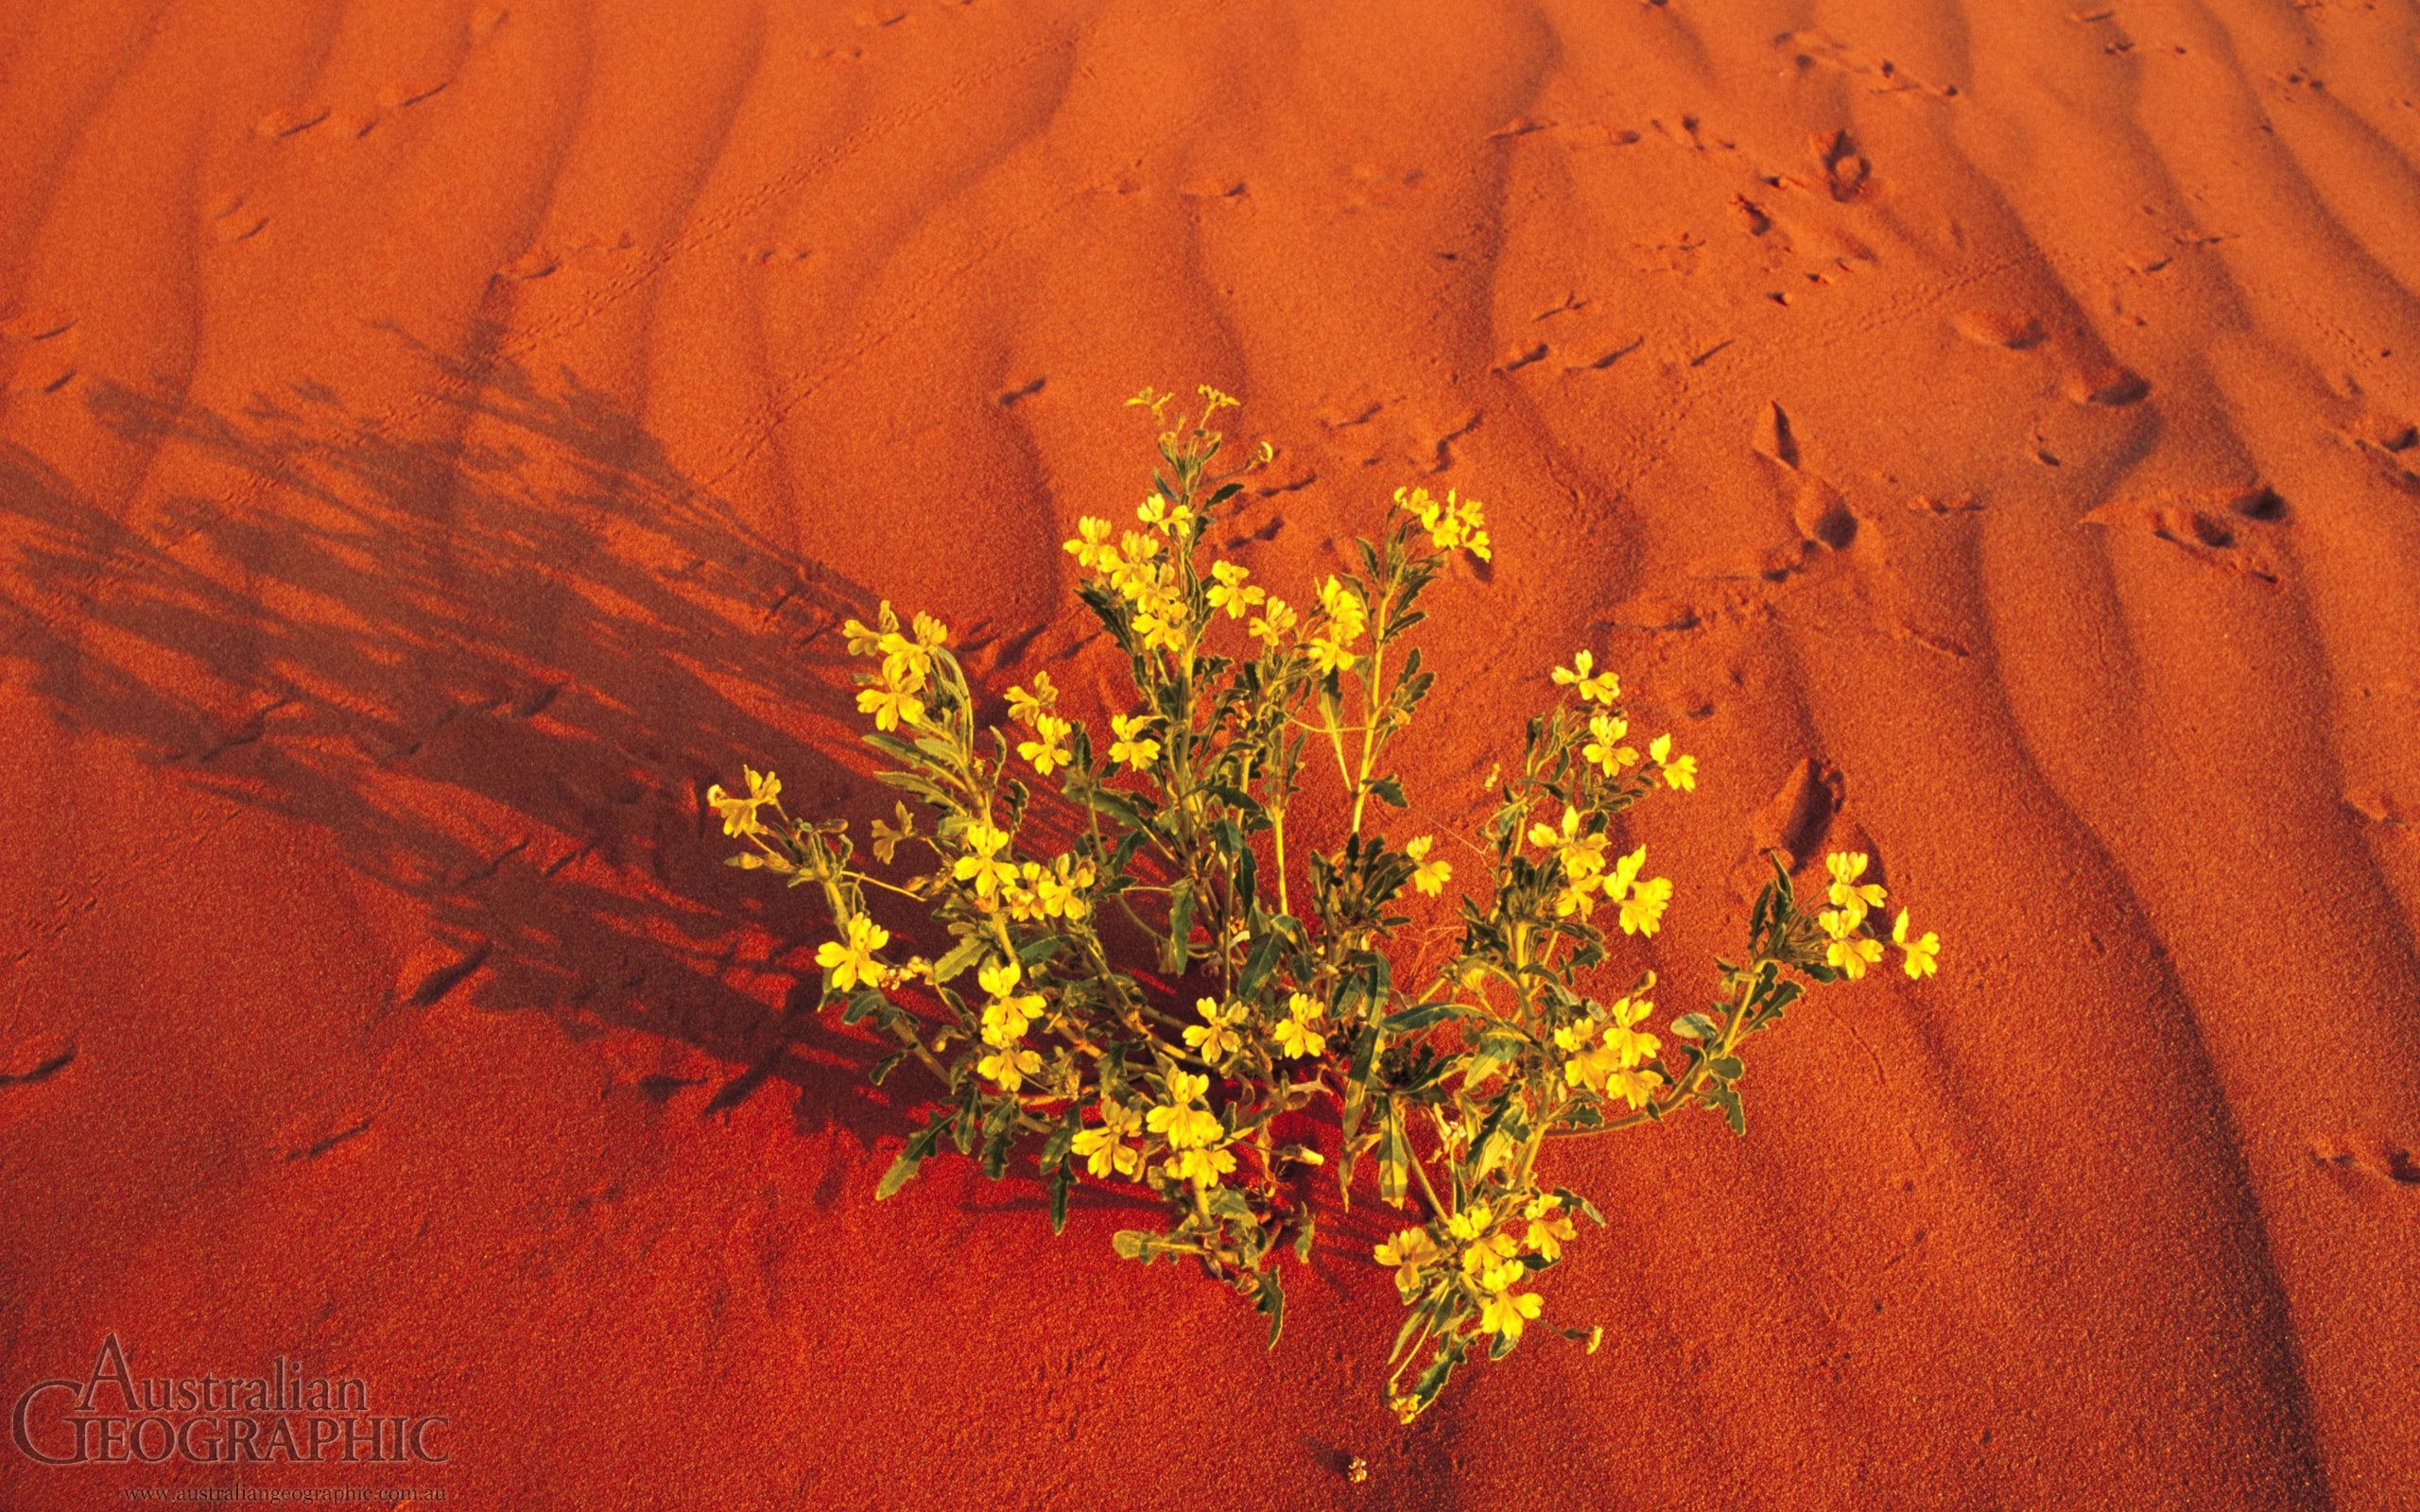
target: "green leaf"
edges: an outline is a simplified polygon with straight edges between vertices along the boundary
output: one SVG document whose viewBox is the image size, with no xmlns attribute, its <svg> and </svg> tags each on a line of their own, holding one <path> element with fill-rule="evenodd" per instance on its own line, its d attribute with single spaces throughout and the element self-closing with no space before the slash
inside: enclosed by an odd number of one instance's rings
<svg viewBox="0 0 2420 1512">
<path fill-rule="evenodd" d="M 1720 1111 L 1735 1135 L 1744 1136 L 1744 1112 L 1739 1095 L 1736 1089 L 1727 1084 L 1714 1084 L 1701 1090 L 1701 1096 L 1704 1104 Z"/>
<path fill-rule="evenodd" d="M 1069 1197 L 1074 1179 L 1072 1166 L 1063 1162 L 1053 1172 L 1050 1178 L 1049 1204 L 1051 1228 L 1054 1235 L 1063 1234 L 1065 1226 Z"/>
<path fill-rule="evenodd" d="M 1282 1282 L 1274 1269 L 1262 1274 L 1259 1283 L 1255 1311 L 1267 1314 L 1270 1319 L 1267 1348 L 1273 1350 L 1279 1341 L 1284 1322 L 1286 1301 Z"/>
<path fill-rule="evenodd" d="M 1720 1033 L 1720 1026 L 1705 1014 L 1692 1012 L 1684 1015 L 1671 1025 L 1674 1033 L 1685 1039 L 1699 1040 L 1716 1038 Z"/>
<path fill-rule="evenodd" d="M 889 1007 L 888 1000 L 878 990 L 869 988 L 858 991 L 851 999 L 843 1016 L 843 1023 L 855 1024 L 873 1015 L 880 1013 Z"/>
<path fill-rule="evenodd" d="M 1254 942 L 1236 983 L 1236 998 L 1251 1002 L 1273 970 L 1285 942 L 1282 936 L 1271 930 L 1266 930 Z"/>
<path fill-rule="evenodd" d="M 1028 942 L 1018 948 L 1017 955 L 1020 963 L 1028 972 L 1048 961 L 1065 942 L 1065 936 L 1059 934 L 1051 934 Z"/>
<path fill-rule="evenodd" d="M 1744 1065 L 1737 1057 L 1726 1056 L 1709 1060 L 1707 1068 L 1712 1075 L 1726 1082 L 1735 1081 L 1744 1075 Z"/>
<path fill-rule="evenodd" d="M 1408 1139 L 1403 1128 L 1399 1104 L 1390 1097 L 1382 1113 L 1378 1152 L 1379 1185 L 1382 1201 L 1401 1205 L 1408 1195 L 1411 1156 Z"/>
<path fill-rule="evenodd" d="M 1394 808 L 1403 809 L 1408 808 L 1408 801 L 1402 788 L 1399 778 L 1392 775 L 1373 780 L 1367 784 L 1368 791 Z"/>
<path fill-rule="evenodd" d="M 1173 974 L 1182 973 L 1185 969 L 1190 952 L 1190 936 L 1193 903 L 1193 885 L 1190 878 L 1177 881 L 1172 887 L 1168 936 L 1161 959 L 1162 970 Z"/>
<path fill-rule="evenodd" d="M 1397 1363 L 1411 1345 L 1418 1332 L 1428 1320 L 1432 1310 L 1431 1304 L 1425 1302 L 1408 1314 L 1400 1327 L 1387 1363 L 1392 1366 Z"/>
<path fill-rule="evenodd" d="M 1293 1246 L 1293 1251 L 1298 1261 L 1305 1263 L 1309 1262 L 1315 1245 L 1317 1222 L 1315 1213 L 1305 1209 L 1302 1214 Z"/>
<path fill-rule="evenodd" d="M 942 1119 L 929 1124 L 913 1135 L 878 1183 L 874 1195 L 877 1201 L 894 1195 L 916 1174 L 923 1161 L 930 1155 L 949 1120 Z"/>
<path fill-rule="evenodd" d="M 1484 1017 L 1478 1010 L 1464 1005 L 1443 1000 L 1433 1000 L 1389 1015 L 1382 1022 L 1386 1033 L 1400 1035 L 1426 1028 L 1449 1019 L 1474 1020 Z"/>
<path fill-rule="evenodd" d="M 938 984 L 950 981 L 977 964 L 985 953 L 990 941 L 980 935 L 970 934 L 934 964 L 934 979 Z"/>
</svg>

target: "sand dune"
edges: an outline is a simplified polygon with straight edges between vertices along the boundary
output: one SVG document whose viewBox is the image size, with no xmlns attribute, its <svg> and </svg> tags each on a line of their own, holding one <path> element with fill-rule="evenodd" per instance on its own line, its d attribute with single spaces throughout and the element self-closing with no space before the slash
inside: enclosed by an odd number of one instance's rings
<svg viewBox="0 0 2420 1512">
<path fill-rule="evenodd" d="M 385 1410 L 447 1415 L 452 1499 L 514 1506 L 2414 1507 L 2420 1494 L 2420 9 L 2409 3 L 1414 3 L 244 4 L 22 3 L 0 12 L 0 1395 L 84 1367 L 113 1329 L 147 1374 L 246 1368 L 280 1350 L 371 1382 Z M 1606 1349 L 1526 1348 L 1403 1431 L 1376 1400 L 1394 1299 L 1358 1254 L 1380 1220 L 1339 1214 L 1275 1353 L 1229 1295 L 1109 1254 L 1125 1209 L 1097 1195 L 1053 1241 L 1037 1187 L 939 1161 L 897 1202 L 868 1200 L 905 1125 L 836 1027 L 774 1037 L 821 920 L 726 869 L 701 790 L 751 761 L 838 810 L 866 811 L 836 623 L 884 597 L 941 613 L 995 690 L 1043 665 L 1085 699 L 1107 686 L 1057 542 L 1138 491 L 1137 387 L 1223 386 L 1279 454 L 1233 523 L 1258 580 L 1301 584 L 1406 481 L 1452 484 L 1490 505 L 1495 569 L 1448 583 L 1429 644 L 1446 676 L 1407 772 L 1435 820 L 1453 823 L 1567 650 L 1593 643 L 1703 759 L 1703 788 L 1641 825 L 1683 889 L 1651 960 L 1677 988 L 1737 937 L 1753 847 L 1867 846 L 1950 942 L 1939 978 L 1842 989 L 1757 1049 L 1748 1141 L 1706 1120 L 1576 1150 L 1567 1173 L 1615 1217 L 1555 1274 L 1552 1320 L 1605 1324 Z M 60 1507 L 227 1477 L 197 1467 L 48 1469 L 0 1450 L 0 1503 Z"/>
</svg>

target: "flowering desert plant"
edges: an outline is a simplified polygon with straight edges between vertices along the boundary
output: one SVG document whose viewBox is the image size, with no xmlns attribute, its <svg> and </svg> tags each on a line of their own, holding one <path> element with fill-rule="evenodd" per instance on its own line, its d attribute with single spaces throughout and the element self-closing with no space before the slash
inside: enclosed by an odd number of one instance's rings
<svg viewBox="0 0 2420 1512">
<path fill-rule="evenodd" d="M 1205 533 L 1252 466 L 1219 473 L 1218 416 L 1236 402 L 1205 387 L 1198 413 L 1170 416 L 1171 395 L 1137 396 L 1160 424 L 1157 470 L 1132 530 L 1088 517 L 1066 546 L 1083 574 L 1078 592 L 1126 659 L 1133 700 L 1098 732 L 1063 707 L 1046 673 L 1007 692 L 1008 727 L 989 723 L 941 624 L 924 615 L 845 625 L 882 781 L 901 792 L 892 820 L 873 823 L 868 868 L 843 823 L 787 815 L 777 777 L 748 770 L 746 794 L 708 791 L 728 834 L 750 842 L 731 862 L 817 888 L 836 932 L 819 950 L 823 1002 L 892 1046 L 870 1073 L 878 1084 L 910 1059 L 933 1081 L 920 1123 L 875 1193 L 890 1196 L 945 1140 L 998 1177 L 1029 1153 L 1046 1184 L 1055 1230 L 1080 1177 L 1155 1195 L 1166 1222 L 1115 1235 L 1117 1253 L 1146 1262 L 1185 1256 L 1256 1302 L 1275 1345 L 1284 1316 L 1280 1251 L 1306 1260 L 1315 1241 L 1308 1176 L 1328 1143 L 1346 1206 L 1364 1172 L 1407 1221 L 1375 1249 L 1409 1310 L 1395 1340 L 1387 1400 L 1409 1421 L 1476 1350 L 1501 1358 L 1543 1312 L 1535 1282 L 1596 1208 L 1550 1178 L 1549 1141 L 1646 1125 L 1703 1107 L 1743 1133 L 1740 1050 L 1812 985 L 1859 977 L 1884 958 L 1883 891 L 1862 854 L 1831 854 L 1822 906 L 1803 906 L 1779 858 L 1751 910 L 1740 960 L 1718 960 L 1712 1005 L 1660 1021 L 1654 973 L 1626 965 L 1624 940 L 1655 934 L 1675 889 L 1615 837 L 1618 816 L 1646 797 L 1693 790 L 1697 765 L 1664 732 L 1635 747 L 1618 679 L 1583 649 L 1550 675 L 1560 698 L 1530 721 L 1518 766 L 1490 775 L 1493 812 L 1453 856 L 1482 882 L 1452 902 L 1451 945 L 1414 951 L 1409 901 L 1443 898 L 1458 868 L 1433 834 L 1389 835 L 1408 798 L 1385 758 L 1434 682 L 1411 638 L 1425 593 L 1457 551 L 1486 559 L 1492 547 L 1479 502 L 1403 489 L 1356 562 L 1292 605 L 1206 549 Z M 867 907 L 873 892 L 906 899 L 950 945 L 933 958 L 900 954 Z M 1334 833 L 1316 845 L 1288 827 L 1307 782 L 1338 782 Z M 1938 936 L 1912 934 L 1903 909 L 1888 933 L 1911 978 L 1935 970 Z M 1561 1328 L 1596 1349 L 1601 1329 Z"/>
</svg>

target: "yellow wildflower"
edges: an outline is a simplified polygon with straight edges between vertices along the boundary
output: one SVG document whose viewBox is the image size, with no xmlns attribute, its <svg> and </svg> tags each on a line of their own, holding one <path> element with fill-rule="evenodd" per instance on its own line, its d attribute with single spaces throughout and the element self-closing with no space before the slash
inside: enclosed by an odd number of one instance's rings
<svg viewBox="0 0 2420 1512">
<path fill-rule="evenodd" d="M 1187 606 L 1179 594 L 1156 588 L 1138 599 L 1134 628 L 1146 647 L 1181 653 L 1184 648 L 1189 621 Z"/>
<path fill-rule="evenodd" d="M 1073 729 L 1068 721 L 1050 714 L 1041 714 L 1034 720 L 1035 739 L 1018 743 L 1018 753 L 1032 764 L 1039 774 L 1046 777 L 1058 766 L 1066 765 L 1071 758 L 1063 741 Z"/>
<path fill-rule="evenodd" d="M 1143 1154 L 1138 1146 L 1124 1142 L 1139 1128 L 1143 1115 L 1124 1105 L 1104 1099 L 1098 1104 L 1101 1124 L 1080 1131 L 1073 1140 L 1073 1152 L 1085 1159 L 1089 1173 L 1098 1178 L 1108 1178 L 1113 1173 L 1132 1178 L 1139 1174 Z"/>
<path fill-rule="evenodd" d="M 1163 1169 L 1171 1179 L 1186 1179 L 1204 1189 L 1216 1187 L 1224 1174 L 1232 1172 L 1236 1164 L 1235 1157 L 1224 1148 L 1194 1147 L 1175 1151 L 1173 1159 Z"/>
<path fill-rule="evenodd" d="M 879 648 L 884 632 L 869 627 L 853 617 L 844 621 L 842 628 L 849 654 L 856 656 L 873 655 Z M 887 601 L 883 607 L 887 611 L 889 607 Z"/>
<path fill-rule="evenodd" d="M 1329 624 L 1331 636 L 1339 645 L 1348 645 L 1358 639 L 1367 627 L 1367 609 L 1352 588 L 1331 574 L 1319 591 L 1322 610 Z"/>
<path fill-rule="evenodd" d="M 1158 720 L 1159 715 L 1148 713 L 1133 716 L 1113 715 L 1111 720 L 1115 740 L 1110 748 L 1110 759 L 1137 770 L 1148 769 L 1156 762 L 1162 748 L 1158 741 L 1143 737 L 1143 731 Z"/>
<path fill-rule="evenodd" d="M 1668 879 L 1657 878 L 1636 884 L 1620 902 L 1620 925 L 1625 934 L 1634 933 L 1650 936 L 1655 934 L 1673 892 L 1673 885 Z"/>
<path fill-rule="evenodd" d="M 1105 560 L 1103 570 L 1114 587 L 1132 599 L 1159 584 L 1166 569 L 1156 560 L 1162 544 L 1155 537 L 1127 531 L 1121 538 L 1123 551 Z"/>
<path fill-rule="evenodd" d="M 977 1062 L 978 1074 L 994 1082 L 1003 1091 L 1013 1094 L 1020 1090 L 1026 1077 L 1038 1074 L 1041 1068 L 1040 1055 L 1031 1049 L 1008 1046 L 995 1049 Z"/>
<path fill-rule="evenodd" d="M 1481 1201 L 1448 1216 L 1447 1230 L 1454 1239 L 1467 1243 L 1477 1240 L 1486 1233 L 1494 1225 L 1494 1213 L 1489 1204 Z"/>
<path fill-rule="evenodd" d="M 1871 966 L 1879 962 L 1885 953 L 1881 940 L 1870 936 L 1860 936 L 1854 937 L 1835 937 L 1826 946 L 1826 963 L 1851 981 L 1860 979 Z"/>
<path fill-rule="evenodd" d="M 1162 495 L 1154 491 L 1138 507 L 1136 512 L 1137 521 L 1166 533 L 1183 531 L 1195 518 L 1194 510 L 1183 504 L 1172 505 Z"/>
<path fill-rule="evenodd" d="M 1082 894 L 1091 888 L 1097 878 L 1090 862 L 1078 862 L 1064 852 L 1055 858 L 1048 871 L 1034 867 L 1028 883 L 1033 893 L 1035 912 L 1041 917 L 1082 919 L 1090 908 Z"/>
<path fill-rule="evenodd" d="M 1650 754 L 1662 769 L 1662 775 L 1669 787 L 1682 790 L 1693 790 L 1696 784 L 1696 758 L 1690 755 L 1672 756 L 1672 736 L 1668 733 L 1659 736 L 1651 744 Z"/>
<path fill-rule="evenodd" d="M 1212 564 L 1212 574 L 1215 580 L 1205 594 L 1208 607 L 1214 613 L 1222 608 L 1231 618 L 1241 618 L 1252 606 L 1268 596 L 1262 588 L 1243 586 L 1250 571 L 1240 566 L 1222 561 Z"/>
<path fill-rule="evenodd" d="M 1215 1064 L 1242 1047 L 1242 1040 L 1236 1027 L 1244 1021 L 1248 1010 L 1240 1004 L 1220 1005 L 1216 998 L 1202 997 L 1198 1000 L 1197 1011 L 1205 1022 L 1201 1024 L 1185 1026 L 1184 1040 L 1206 1062 Z"/>
<path fill-rule="evenodd" d="M 1540 849 L 1556 850 L 1567 881 L 1577 884 L 1601 870 L 1608 838 L 1603 833 L 1582 834 L 1584 814 L 1566 804 L 1559 830 L 1541 821 L 1533 824 L 1528 834 L 1529 843 Z"/>
<path fill-rule="evenodd" d="M 1639 1031 L 1635 1026 L 1653 1013 L 1653 1004 L 1646 998 L 1625 996 L 1608 1007 L 1608 1024 L 1603 1032 L 1601 1043 L 1605 1051 L 1614 1057 L 1619 1068 L 1626 1070 L 1635 1067 L 1660 1050 L 1660 1040 L 1654 1035 Z"/>
<path fill-rule="evenodd" d="M 1031 726 L 1044 714 L 1055 709 L 1058 692 L 1046 669 L 1035 676 L 1033 691 L 1029 692 L 1020 686 L 1012 686 L 1007 694 L 1011 717 L 1020 723 Z"/>
<path fill-rule="evenodd" d="M 1595 673 L 1593 653 L 1582 648 L 1575 654 L 1573 665 L 1568 668 L 1559 666 L 1553 669 L 1551 676 L 1555 684 L 1574 687 L 1583 699 L 1608 705 L 1614 704 L 1620 696 L 1618 677 L 1609 670 L 1601 674 Z"/>
<path fill-rule="evenodd" d="M 1170 1071 L 1166 1078 L 1167 1102 L 1150 1107 L 1145 1115 L 1149 1131 L 1162 1136 L 1172 1149 L 1183 1150 L 1206 1146 L 1221 1140 L 1226 1130 L 1216 1115 L 1191 1106 L 1208 1091 L 1208 1077 L 1181 1071 Z"/>
<path fill-rule="evenodd" d="M 1878 884 L 1859 884 L 1868 868 L 1870 857 L 1864 852 L 1833 852 L 1826 855 L 1825 866 L 1832 878 L 1827 896 L 1834 906 L 1853 916 L 1853 921 L 1860 921 L 1871 909 L 1880 906 L 1886 898 L 1885 889 Z"/>
<path fill-rule="evenodd" d="M 1116 548 L 1106 543 L 1113 526 L 1108 520 L 1084 516 L 1079 520 L 1079 536 L 1064 541 L 1064 549 L 1078 559 L 1080 566 L 1087 571 L 1105 570 L 1117 559 Z"/>
<path fill-rule="evenodd" d="M 1628 732 L 1627 721 L 1609 713 L 1600 713 L 1591 716 L 1589 729 L 1592 739 L 1582 749 L 1583 759 L 1599 767 L 1610 777 L 1640 760 L 1634 748 L 1618 744 Z"/>
<path fill-rule="evenodd" d="M 1893 927 L 1893 940 L 1904 953 L 1904 970 L 1912 980 L 1936 973 L 1940 942 L 1937 933 L 1927 931 L 1919 938 L 1910 938 L 1908 911 L 1902 908 Z"/>
<path fill-rule="evenodd" d="M 847 920 L 845 942 L 828 939 L 818 948 L 816 963 L 831 973 L 834 988 L 844 992 L 852 989 L 861 982 L 868 987 L 881 987 L 888 972 L 873 956 L 890 942 L 889 933 L 860 914 Z"/>
<path fill-rule="evenodd" d="M 1273 650 L 1285 636 L 1292 631 L 1298 623 L 1296 611 L 1281 599 L 1271 595 L 1266 601 L 1264 611 L 1250 621 L 1249 633 Z"/>
<path fill-rule="evenodd" d="M 1015 864 L 998 858 L 1009 838 L 1007 833 L 983 821 L 972 821 L 966 826 L 963 838 L 971 853 L 958 858 L 953 869 L 955 879 L 961 882 L 973 882 L 979 896 L 987 900 L 994 899 L 1002 884 L 1013 884 L 1017 875 Z"/>
<path fill-rule="evenodd" d="M 1390 1240 L 1381 1242 L 1374 1248 L 1374 1257 L 1379 1264 L 1394 1269 L 1398 1290 L 1408 1293 L 1418 1287 L 1421 1268 L 1439 1258 L 1442 1252 L 1426 1228 L 1412 1228 L 1399 1231 Z"/>
<path fill-rule="evenodd" d="M 721 815 L 726 836 L 736 836 L 754 833 L 762 827 L 755 815 L 759 806 L 776 801 L 781 789 L 780 781 L 776 775 L 743 766 L 743 772 L 750 790 L 747 798 L 738 798 L 728 794 L 717 784 L 710 786 L 706 795 L 707 803 Z"/>
<path fill-rule="evenodd" d="M 1453 873 L 1451 864 L 1442 859 L 1428 859 L 1434 837 L 1423 834 L 1406 843 L 1405 853 L 1417 865 L 1411 880 L 1416 889 L 1426 896 L 1438 897 Z"/>
<path fill-rule="evenodd" d="M 1664 1078 L 1653 1070 L 1636 1069 L 1616 1069 L 1608 1075 L 1604 1091 L 1610 1095 L 1619 1096 L 1633 1111 L 1642 1108 L 1664 1085 Z"/>
<path fill-rule="evenodd" d="M 991 999 L 982 1011 L 982 1037 L 986 1043 L 1005 1050 L 1023 1037 L 1033 1020 L 1042 1016 L 1047 1005 L 1042 994 L 1015 992 L 1022 975 L 1019 964 L 1013 960 L 983 968 L 978 973 L 978 983 Z"/>
<path fill-rule="evenodd" d="M 1482 1308 L 1480 1325 L 1483 1331 L 1504 1336 L 1509 1341 L 1517 1341 L 1521 1336 L 1526 1320 L 1536 1318 L 1542 1311 L 1542 1298 L 1538 1293 L 1515 1294 L 1508 1289 L 1527 1270 L 1524 1266 L 1502 1267 L 1502 1289 L 1491 1288 L 1494 1292 Z M 1491 1273 L 1490 1281 L 1496 1280 L 1496 1273 Z"/>
<path fill-rule="evenodd" d="M 922 719 L 925 706 L 919 695 L 924 682 L 924 673 L 913 667 L 902 667 L 900 677 L 891 677 L 887 665 L 884 682 L 859 690 L 856 701 L 860 712 L 873 715 L 876 728 L 882 730 L 895 730 L 904 723 L 912 725 Z"/>
<path fill-rule="evenodd" d="M 1491 559 L 1490 540 L 1484 526 L 1484 507 L 1477 500 L 1461 501 L 1451 489 L 1443 503 L 1433 498 L 1424 487 L 1409 490 L 1397 489 L 1396 503 L 1415 514 L 1439 552 L 1467 549 L 1481 561 Z"/>
<path fill-rule="evenodd" d="M 1294 992 L 1290 998 L 1288 1017 L 1275 1025 L 1273 1034 L 1287 1058 L 1305 1058 L 1319 1054 L 1324 1049 L 1325 1036 L 1309 1025 L 1324 1014 L 1322 1005 L 1303 992 Z"/>
</svg>

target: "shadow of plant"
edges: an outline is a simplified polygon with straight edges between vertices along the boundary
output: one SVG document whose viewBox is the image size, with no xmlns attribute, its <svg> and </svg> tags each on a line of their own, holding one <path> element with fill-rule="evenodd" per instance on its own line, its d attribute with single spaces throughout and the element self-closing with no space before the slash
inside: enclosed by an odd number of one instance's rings
<svg viewBox="0 0 2420 1512">
<path fill-rule="evenodd" d="M 5 657 L 67 727 L 117 742 L 194 787 L 325 831 L 356 868 L 421 904 L 433 941 L 410 959 L 375 1027 L 382 1036 L 454 992 L 489 1010 L 543 1010 L 577 1037 L 625 1027 L 671 1038 L 751 1072 L 717 1107 L 776 1078 L 797 1086 L 802 1126 L 840 1124 L 865 1142 L 905 1124 L 862 1080 L 862 1043 L 784 1004 L 794 986 L 814 993 L 813 911 L 721 866 L 727 847 L 700 795 L 746 764 L 779 767 L 808 808 L 854 816 L 887 811 L 888 799 L 831 754 L 856 750 L 856 721 L 837 624 L 872 609 L 871 593 L 751 531 L 728 505 L 689 485 L 635 420 L 571 375 L 549 387 L 510 364 L 455 365 L 430 354 L 445 439 L 406 438 L 308 383 L 226 415 L 124 386 L 97 387 L 89 407 L 116 437 L 232 468 L 234 484 L 218 498 L 180 497 L 132 522 L 78 492 L 31 452 L 0 450 L 0 497 L 9 517 Z M 664 1102 L 687 1083 L 661 1074 L 639 1085 Z"/>
</svg>

